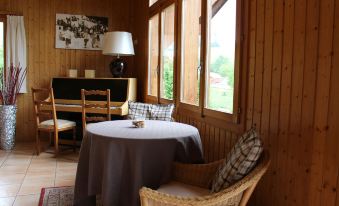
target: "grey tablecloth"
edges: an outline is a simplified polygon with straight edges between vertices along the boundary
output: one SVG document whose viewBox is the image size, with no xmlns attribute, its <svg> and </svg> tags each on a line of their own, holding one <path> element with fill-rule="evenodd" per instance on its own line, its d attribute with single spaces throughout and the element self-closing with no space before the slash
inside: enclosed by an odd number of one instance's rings
<svg viewBox="0 0 339 206">
<path fill-rule="evenodd" d="M 203 159 L 201 142 L 198 130 L 194 127 L 180 123 L 160 121 L 145 121 L 146 128 L 133 128 L 130 120 L 123 120 L 121 121 L 113 121 L 90 124 L 87 127 L 87 131 L 82 143 L 76 177 L 74 203 L 80 206 L 95 205 L 95 195 L 100 194 L 103 202 L 103 206 L 128 206 L 139 205 L 139 196 L 138 191 L 142 186 L 146 186 L 155 189 L 170 179 L 171 175 L 171 164 L 174 160 L 189 163 L 201 163 Z"/>
</svg>

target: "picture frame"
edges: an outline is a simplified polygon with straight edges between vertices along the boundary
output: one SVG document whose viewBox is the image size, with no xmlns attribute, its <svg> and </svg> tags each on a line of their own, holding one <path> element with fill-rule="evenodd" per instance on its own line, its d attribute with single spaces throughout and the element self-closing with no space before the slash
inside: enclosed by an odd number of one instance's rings
<svg viewBox="0 0 339 206">
<path fill-rule="evenodd" d="M 108 18 L 106 17 L 89 16 L 83 15 L 61 14 L 56 14 L 56 42 L 55 44 L 56 48 L 67 49 L 97 50 L 101 50 L 103 39 L 104 33 L 108 31 Z"/>
</svg>

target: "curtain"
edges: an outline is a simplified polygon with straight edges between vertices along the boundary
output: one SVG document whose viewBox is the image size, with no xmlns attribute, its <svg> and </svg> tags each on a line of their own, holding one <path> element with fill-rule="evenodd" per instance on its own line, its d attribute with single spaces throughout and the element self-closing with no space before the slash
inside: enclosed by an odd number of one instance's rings
<svg viewBox="0 0 339 206">
<path fill-rule="evenodd" d="M 7 30 L 6 37 L 6 64 L 8 68 L 12 63 L 13 65 L 14 66 L 19 66 L 23 69 L 27 69 L 26 44 L 26 37 L 25 33 L 24 20 L 23 16 L 12 16 L 8 15 L 7 17 L 7 21 L 6 30 Z M 27 93 L 27 86 L 26 77 L 23 82 L 22 86 L 19 92 L 22 93 Z"/>
</svg>

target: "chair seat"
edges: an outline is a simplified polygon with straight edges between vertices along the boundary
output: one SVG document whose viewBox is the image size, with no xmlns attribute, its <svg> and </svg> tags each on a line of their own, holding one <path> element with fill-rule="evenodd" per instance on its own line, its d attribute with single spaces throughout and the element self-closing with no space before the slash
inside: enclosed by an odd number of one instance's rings
<svg viewBox="0 0 339 206">
<path fill-rule="evenodd" d="M 190 185 L 175 181 L 172 181 L 168 183 L 160 186 L 160 188 L 156 191 L 176 196 L 189 197 L 197 197 L 201 196 L 210 195 L 210 190 L 203 188 Z"/>
<path fill-rule="evenodd" d="M 76 125 L 76 123 L 72 121 L 60 119 L 57 119 L 58 127 L 58 129 L 62 129 L 70 127 L 75 127 Z M 39 124 L 39 128 L 43 128 L 46 129 L 50 128 L 54 126 L 54 121 L 51 119 L 49 120 L 44 121 Z"/>
</svg>

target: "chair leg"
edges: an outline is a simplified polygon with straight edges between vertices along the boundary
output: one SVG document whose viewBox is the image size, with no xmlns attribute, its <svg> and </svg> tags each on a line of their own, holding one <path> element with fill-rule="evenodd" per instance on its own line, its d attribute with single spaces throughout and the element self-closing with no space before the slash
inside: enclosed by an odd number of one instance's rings
<svg viewBox="0 0 339 206">
<path fill-rule="evenodd" d="M 76 127 L 74 127 L 73 130 L 73 149 L 75 153 L 76 151 Z"/>
<path fill-rule="evenodd" d="M 40 131 L 38 130 L 36 130 L 36 147 L 37 155 L 41 154 L 40 153 L 40 141 L 39 137 L 40 135 Z"/>
<path fill-rule="evenodd" d="M 57 131 L 55 132 L 54 133 L 54 141 L 55 153 L 56 158 L 57 157 L 59 153 L 58 140 L 58 131 Z"/>
</svg>

